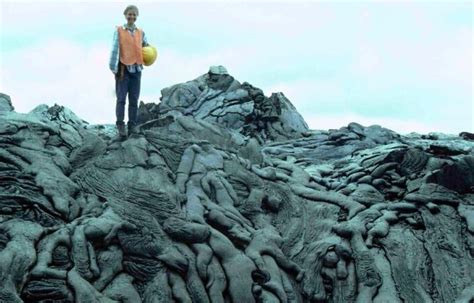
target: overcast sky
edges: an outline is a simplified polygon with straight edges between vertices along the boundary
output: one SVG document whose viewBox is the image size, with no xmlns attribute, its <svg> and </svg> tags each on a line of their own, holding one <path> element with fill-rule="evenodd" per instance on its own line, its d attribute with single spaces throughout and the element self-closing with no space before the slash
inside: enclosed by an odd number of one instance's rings
<svg viewBox="0 0 474 303">
<path fill-rule="evenodd" d="M 125 23 L 123 11 L 127 4 L 136 4 L 140 11 L 136 24 L 144 30 L 149 42 L 157 47 L 160 56 L 154 65 L 143 70 L 140 101 L 158 103 L 161 89 L 174 84 L 191 80 L 207 72 L 210 65 L 223 64 L 237 80 L 262 88 L 267 96 L 280 90 L 290 99 L 312 129 L 338 128 L 354 121 L 365 125 L 378 124 L 402 133 L 414 132 L 425 133 L 434 131 L 449 133 L 474 132 L 472 77 L 472 3 L 468 1 L 401 1 L 327 2 L 209 1 L 205 2 L 119 1 L 9 1 L 1 0 L 0 91 L 10 95 L 17 112 L 27 112 L 40 103 L 65 105 L 90 123 L 115 123 L 115 84 L 113 75 L 108 66 L 114 26 Z"/>
</svg>

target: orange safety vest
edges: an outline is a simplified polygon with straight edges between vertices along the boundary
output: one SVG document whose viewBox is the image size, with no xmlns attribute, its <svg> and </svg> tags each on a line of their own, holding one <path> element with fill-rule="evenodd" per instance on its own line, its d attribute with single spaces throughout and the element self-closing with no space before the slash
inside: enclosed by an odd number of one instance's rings
<svg viewBox="0 0 474 303">
<path fill-rule="evenodd" d="M 134 33 L 132 37 L 131 32 L 121 26 L 117 26 L 119 36 L 120 58 L 120 62 L 126 65 L 140 64 L 144 64 L 143 60 L 142 49 L 142 30 L 137 28 Z"/>
</svg>

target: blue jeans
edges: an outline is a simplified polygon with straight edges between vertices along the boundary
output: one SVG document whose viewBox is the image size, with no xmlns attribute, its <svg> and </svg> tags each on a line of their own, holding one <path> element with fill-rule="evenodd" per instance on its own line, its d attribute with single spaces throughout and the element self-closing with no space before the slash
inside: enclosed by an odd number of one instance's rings
<svg viewBox="0 0 474 303">
<path fill-rule="evenodd" d="M 126 67 L 124 67 L 124 76 L 122 80 L 119 79 L 119 72 L 115 75 L 117 103 L 116 104 L 116 124 L 124 124 L 124 115 L 127 92 L 129 101 L 128 110 L 128 125 L 133 126 L 137 125 L 138 105 L 138 101 L 140 93 L 141 72 L 130 73 Z"/>
</svg>

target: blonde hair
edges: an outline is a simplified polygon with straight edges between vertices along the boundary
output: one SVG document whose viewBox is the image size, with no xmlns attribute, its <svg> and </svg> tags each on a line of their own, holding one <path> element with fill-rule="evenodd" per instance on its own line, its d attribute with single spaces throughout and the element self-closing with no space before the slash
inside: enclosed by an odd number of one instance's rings
<svg viewBox="0 0 474 303">
<path fill-rule="evenodd" d="M 123 14 L 126 15 L 127 15 L 128 11 L 131 10 L 135 10 L 136 12 L 137 17 L 139 14 L 139 12 L 137 6 L 133 5 L 128 5 L 125 9 Z"/>
</svg>

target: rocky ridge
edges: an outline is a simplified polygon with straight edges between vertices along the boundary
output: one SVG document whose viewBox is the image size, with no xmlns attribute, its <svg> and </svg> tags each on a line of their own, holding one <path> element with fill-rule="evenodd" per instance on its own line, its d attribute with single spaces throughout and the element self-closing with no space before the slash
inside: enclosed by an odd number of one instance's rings
<svg viewBox="0 0 474 303">
<path fill-rule="evenodd" d="M 207 73 L 194 80 L 163 89 L 160 104 L 140 104 L 140 133 L 123 141 L 117 140 L 113 125 L 90 125 L 63 106 L 40 105 L 28 113 L 17 113 L 7 95 L 0 94 L 0 302 L 376 302 L 473 302 L 474 213 L 474 143 L 466 132 L 463 137 L 439 134 L 401 135 L 377 125 L 367 127 L 354 123 L 336 130 L 310 130 L 289 100 L 280 92 L 267 97 L 260 90 L 247 83 L 242 84 L 226 73 L 218 75 Z"/>
</svg>

